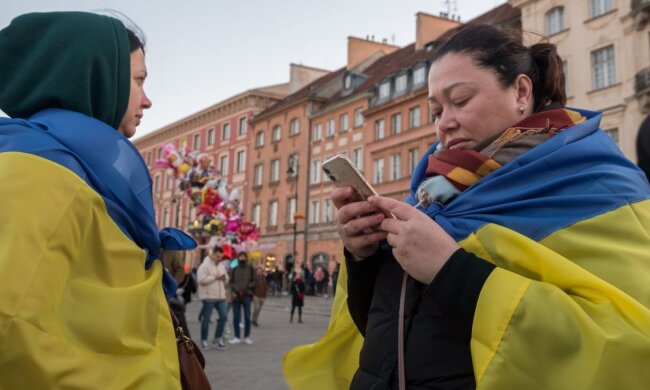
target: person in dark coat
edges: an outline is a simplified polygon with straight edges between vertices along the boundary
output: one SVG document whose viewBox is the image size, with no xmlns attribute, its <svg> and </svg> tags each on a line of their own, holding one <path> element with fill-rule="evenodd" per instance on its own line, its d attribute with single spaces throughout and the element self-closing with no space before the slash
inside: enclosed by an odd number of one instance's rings
<svg viewBox="0 0 650 390">
<path fill-rule="evenodd" d="M 650 182 L 650 116 L 647 116 L 640 126 L 636 141 L 636 145 L 637 157 L 638 165 L 645 174 Z"/>
<path fill-rule="evenodd" d="M 305 283 L 303 279 L 302 274 L 299 270 L 295 274 L 290 286 L 290 291 L 292 298 L 292 306 L 291 311 L 290 322 L 293 323 L 294 313 L 295 309 L 298 308 L 298 323 L 303 323 L 302 318 L 302 308 L 304 304 L 305 290 Z"/>
</svg>

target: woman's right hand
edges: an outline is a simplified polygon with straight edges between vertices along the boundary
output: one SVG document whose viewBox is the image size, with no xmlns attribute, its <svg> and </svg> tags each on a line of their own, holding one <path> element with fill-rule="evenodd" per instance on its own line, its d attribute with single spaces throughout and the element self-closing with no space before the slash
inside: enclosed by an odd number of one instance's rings
<svg viewBox="0 0 650 390">
<path fill-rule="evenodd" d="M 387 233 L 381 230 L 377 230 L 377 226 L 387 217 L 378 209 L 365 200 L 359 201 L 359 195 L 352 187 L 346 186 L 344 187 L 336 188 L 332 193 L 331 197 L 337 210 L 337 230 L 343 242 L 346 249 L 358 259 L 366 258 L 371 256 L 377 251 L 380 241 L 386 239 Z"/>
</svg>

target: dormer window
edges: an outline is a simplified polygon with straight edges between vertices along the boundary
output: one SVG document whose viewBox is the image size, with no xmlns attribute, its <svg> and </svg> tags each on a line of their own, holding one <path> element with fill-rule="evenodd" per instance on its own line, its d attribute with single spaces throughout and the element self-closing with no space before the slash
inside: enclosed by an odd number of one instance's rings
<svg viewBox="0 0 650 390">
<path fill-rule="evenodd" d="M 385 81 L 380 85 L 379 92 L 379 99 L 383 100 L 384 99 L 388 99 L 390 95 L 391 90 L 390 87 L 390 81 Z"/>
<path fill-rule="evenodd" d="M 396 79 L 395 85 L 396 93 L 402 93 L 406 91 L 407 85 L 407 74 L 403 74 L 399 76 Z"/>
<path fill-rule="evenodd" d="M 352 86 L 352 75 L 349 74 L 345 76 L 344 81 L 344 89 L 350 89 Z"/>
<path fill-rule="evenodd" d="M 413 84 L 415 85 L 419 85 L 424 83 L 425 81 L 425 77 L 426 67 L 422 66 L 414 70 L 413 75 Z"/>
</svg>

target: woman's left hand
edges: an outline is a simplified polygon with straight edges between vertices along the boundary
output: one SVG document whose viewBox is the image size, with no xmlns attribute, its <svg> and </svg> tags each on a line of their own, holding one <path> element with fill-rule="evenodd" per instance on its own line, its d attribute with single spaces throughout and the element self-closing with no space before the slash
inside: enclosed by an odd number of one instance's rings
<svg viewBox="0 0 650 390">
<path fill-rule="evenodd" d="M 373 206 L 387 213 L 392 213 L 396 218 L 387 218 L 380 224 L 380 228 L 388 233 L 387 238 L 388 243 L 393 247 L 393 254 L 404 270 L 415 279 L 425 284 L 429 284 L 454 252 L 461 247 L 438 224 L 425 214 L 417 209 L 405 203 L 390 198 L 378 196 L 372 196 L 368 200 Z"/>
</svg>

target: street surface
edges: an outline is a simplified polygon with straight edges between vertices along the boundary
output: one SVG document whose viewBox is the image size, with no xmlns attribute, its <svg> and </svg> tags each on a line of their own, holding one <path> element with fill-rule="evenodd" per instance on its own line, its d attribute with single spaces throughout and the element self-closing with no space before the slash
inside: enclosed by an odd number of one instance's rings
<svg viewBox="0 0 650 390">
<path fill-rule="evenodd" d="M 303 311 L 303 324 L 297 324 L 297 308 L 293 323 L 289 323 L 290 311 L 290 296 L 267 298 L 259 318 L 259 327 L 252 326 L 251 337 L 254 343 L 250 346 L 243 343 L 235 345 L 228 344 L 228 350 L 222 351 L 212 347 L 202 351 L 206 360 L 206 372 L 214 390 L 245 390 L 252 389 L 261 390 L 274 389 L 283 390 L 288 388 L 283 376 L 282 361 L 284 354 L 290 349 L 299 345 L 312 343 L 320 338 L 326 330 L 333 299 L 329 298 L 306 296 Z M 200 326 L 198 316 L 202 303 L 198 300 L 193 300 L 187 307 L 186 316 L 191 335 L 195 342 L 200 345 Z M 217 315 L 215 310 L 212 315 L 208 340 L 210 344 L 215 332 Z M 227 328 L 232 329 L 232 312 L 230 312 Z"/>
</svg>

